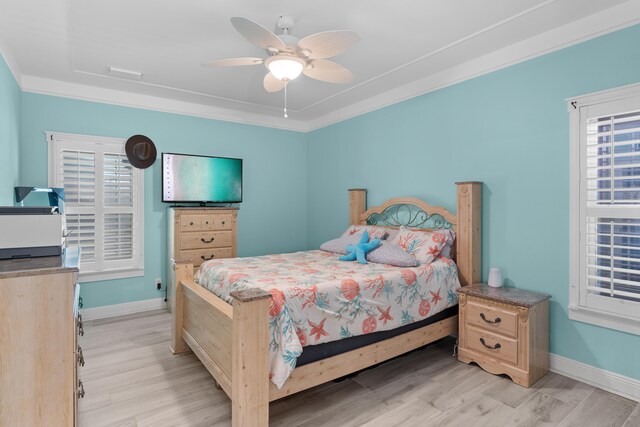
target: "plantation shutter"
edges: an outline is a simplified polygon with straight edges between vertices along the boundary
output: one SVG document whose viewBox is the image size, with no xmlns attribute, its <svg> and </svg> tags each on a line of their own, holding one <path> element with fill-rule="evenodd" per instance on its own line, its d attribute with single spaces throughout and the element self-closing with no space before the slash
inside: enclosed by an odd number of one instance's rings
<svg viewBox="0 0 640 427">
<path fill-rule="evenodd" d="M 585 108 L 586 113 L 581 119 L 581 194 L 581 258 L 583 262 L 581 269 L 581 305 L 609 312 L 632 316 L 640 316 L 640 98 L 635 97 L 621 102 L 599 104 Z"/>
<path fill-rule="evenodd" d="M 63 187 L 65 191 L 65 212 L 69 245 L 81 246 L 81 277 L 83 281 L 100 280 L 110 278 L 140 276 L 143 272 L 143 223 L 142 172 L 132 167 L 124 153 L 124 140 L 65 134 L 46 134 L 50 144 L 50 185 Z"/>
<path fill-rule="evenodd" d="M 68 239 L 69 246 L 81 246 L 81 260 L 85 267 L 92 268 L 96 262 L 96 228 L 95 205 L 96 167 L 95 152 L 64 149 L 61 152 L 59 165 L 61 186 L 65 189 L 65 205 Z"/>
<path fill-rule="evenodd" d="M 105 261 L 128 260 L 133 259 L 134 253 L 133 243 L 134 235 L 134 206 L 133 183 L 134 179 L 133 170 L 125 155 L 113 153 L 105 153 L 103 171 L 104 223 L 104 233 L 103 248 Z"/>
</svg>

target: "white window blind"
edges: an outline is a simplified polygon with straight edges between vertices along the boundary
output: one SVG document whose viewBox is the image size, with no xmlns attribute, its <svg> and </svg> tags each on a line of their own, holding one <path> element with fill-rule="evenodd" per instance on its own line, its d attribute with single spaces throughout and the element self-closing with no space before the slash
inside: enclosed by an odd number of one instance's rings
<svg viewBox="0 0 640 427">
<path fill-rule="evenodd" d="M 626 94 L 619 99 L 613 98 L 576 107 L 579 118 L 574 123 L 579 127 L 577 152 L 579 169 L 571 172 L 577 174 L 578 189 L 574 189 L 576 194 L 573 221 L 577 221 L 577 242 L 572 242 L 577 274 L 571 274 L 575 292 L 572 298 L 573 309 L 595 315 L 599 313 L 608 320 L 604 323 L 596 323 L 640 334 L 640 92 L 635 96 Z"/>
<path fill-rule="evenodd" d="M 50 185 L 64 188 L 66 220 L 69 245 L 81 246 L 81 281 L 88 281 L 137 276 L 143 275 L 143 172 L 132 167 L 124 154 L 124 140 L 80 135 L 48 133 L 47 138 L 49 143 Z"/>
</svg>

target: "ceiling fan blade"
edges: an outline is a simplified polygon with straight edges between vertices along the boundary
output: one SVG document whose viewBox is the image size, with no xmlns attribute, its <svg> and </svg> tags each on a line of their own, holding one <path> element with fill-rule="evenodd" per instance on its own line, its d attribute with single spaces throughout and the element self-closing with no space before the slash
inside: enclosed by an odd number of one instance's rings
<svg viewBox="0 0 640 427">
<path fill-rule="evenodd" d="M 307 67 L 303 70 L 303 74 L 311 78 L 322 81 L 332 83 L 350 83 L 355 78 L 352 72 L 343 66 L 332 61 L 321 59 L 311 61 Z"/>
<path fill-rule="evenodd" d="M 343 30 L 336 30 L 317 33 L 305 37 L 298 42 L 298 46 L 302 49 L 310 52 L 307 57 L 310 59 L 322 59 L 338 55 L 357 43 L 360 39 L 359 35 L 355 32 Z"/>
<path fill-rule="evenodd" d="M 286 82 L 282 80 L 275 78 L 269 71 L 265 77 L 263 81 L 265 90 L 272 93 L 277 92 L 285 88 Z"/>
<path fill-rule="evenodd" d="M 231 20 L 232 24 L 239 33 L 252 43 L 264 49 L 271 47 L 281 50 L 285 50 L 285 45 L 280 38 L 279 38 L 273 33 L 265 28 L 254 22 L 245 18 L 239 17 L 232 17 Z"/>
<path fill-rule="evenodd" d="M 233 58 L 217 60 L 211 61 L 203 65 L 210 67 L 228 67 L 239 66 L 256 65 L 264 63 L 264 59 L 260 58 L 248 57 L 244 57 L 242 58 Z"/>
</svg>

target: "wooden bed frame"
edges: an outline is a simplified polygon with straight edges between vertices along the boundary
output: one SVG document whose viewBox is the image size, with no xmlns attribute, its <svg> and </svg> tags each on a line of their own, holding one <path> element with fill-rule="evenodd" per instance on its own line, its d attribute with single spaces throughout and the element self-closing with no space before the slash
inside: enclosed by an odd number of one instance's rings
<svg viewBox="0 0 640 427">
<path fill-rule="evenodd" d="M 231 293 L 234 300 L 232 306 L 194 282 L 192 262 L 177 259 L 172 261 L 175 274 L 175 289 L 171 292 L 172 324 L 171 350 L 175 354 L 193 351 L 232 401 L 232 426 L 268 427 L 270 402 L 374 365 L 413 350 L 457 332 L 458 318 L 454 316 L 398 336 L 296 368 L 280 390 L 269 379 L 268 356 L 268 311 L 270 294 L 260 289 L 253 289 Z M 385 210 L 395 205 L 412 205 L 451 224 L 456 233 L 455 257 L 462 286 L 480 281 L 480 248 L 481 182 L 461 182 L 457 185 L 457 216 L 442 207 L 434 207 L 418 199 L 410 198 L 391 199 L 380 206 L 366 210 L 366 189 L 349 190 L 350 224 L 365 224 L 375 214 L 384 216 Z"/>
</svg>

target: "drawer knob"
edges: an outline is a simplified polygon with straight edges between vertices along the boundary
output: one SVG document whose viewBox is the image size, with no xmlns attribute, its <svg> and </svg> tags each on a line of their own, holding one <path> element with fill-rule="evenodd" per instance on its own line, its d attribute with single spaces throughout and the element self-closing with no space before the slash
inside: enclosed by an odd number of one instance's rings
<svg viewBox="0 0 640 427">
<path fill-rule="evenodd" d="M 497 343 L 493 346 L 491 346 L 487 345 L 484 339 L 484 338 L 481 337 L 480 340 L 481 344 L 487 348 L 493 350 L 501 348 L 501 344 L 499 343 Z"/>
<path fill-rule="evenodd" d="M 480 313 L 480 317 L 487 323 L 492 324 L 497 324 L 501 322 L 501 318 L 499 317 L 495 318 L 495 320 L 488 320 L 485 315 L 484 313 Z"/>
<path fill-rule="evenodd" d="M 225 223 L 225 221 L 222 221 L 222 225 L 226 224 Z"/>
<path fill-rule="evenodd" d="M 201 241 L 204 243 L 212 243 L 214 240 L 213 236 L 210 240 L 206 240 L 203 238 L 201 238 Z"/>
<path fill-rule="evenodd" d="M 209 221 L 206 221 L 205 224 L 209 224 Z"/>
<path fill-rule="evenodd" d="M 190 222 L 190 225 L 192 226 L 195 224 L 192 222 Z"/>
<path fill-rule="evenodd" d="M 207 258 L 203 255 L 202 254 L 201 259 L 206 261 L 209 260 L 213 259 L 216 256 L 213 254 L 208 258 Z"/>
</svg>

